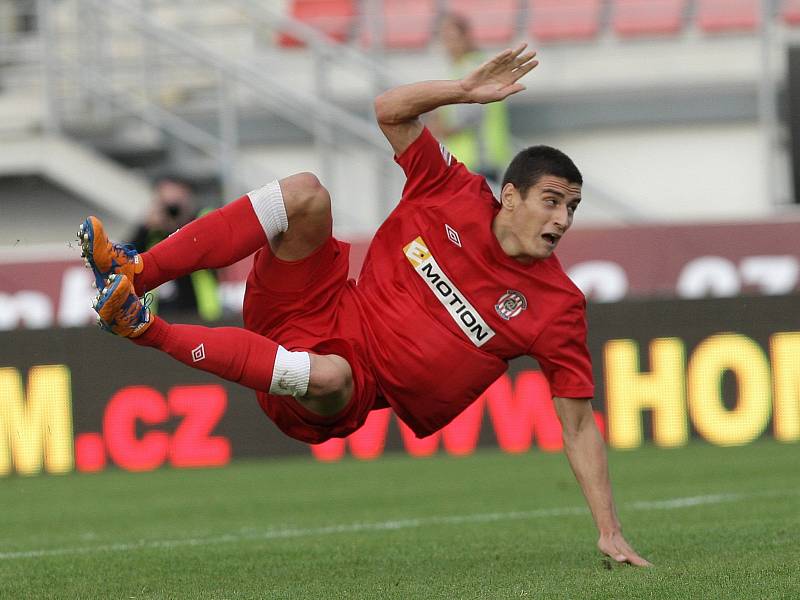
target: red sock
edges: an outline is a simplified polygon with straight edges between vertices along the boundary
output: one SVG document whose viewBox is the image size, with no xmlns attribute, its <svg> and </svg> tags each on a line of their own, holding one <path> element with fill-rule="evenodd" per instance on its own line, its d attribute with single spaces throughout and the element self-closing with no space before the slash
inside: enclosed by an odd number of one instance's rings
<svg viewBox="0 0 800 600">
<path fill-rule="evenodd" d="M 163 283 L 204 268 L 219 268 L 233 264 L 257 251 L 267 243 L 267 238 L 255 212 L 248 196 L 244 196 L 229 204 L 207 214 L 183 227 L 142 255 L 143 271 L 135 276 L 134 286 L 136 293 L 141 296 L 145 291 L 154 289 Z"/>
<path fill-rule="evenodd" d="M 193 325 L 171 324 L 158 317 L 152 316 L 153 322 L 146 332 L 133 340 L 137 344 L 162 350 L 181 362 L 191 367 L 205 371 L 257 391 L 269 392 L 278 344 L 267 338 L 241 328 L 229 327 L 213 328 Z"/>
</svg>

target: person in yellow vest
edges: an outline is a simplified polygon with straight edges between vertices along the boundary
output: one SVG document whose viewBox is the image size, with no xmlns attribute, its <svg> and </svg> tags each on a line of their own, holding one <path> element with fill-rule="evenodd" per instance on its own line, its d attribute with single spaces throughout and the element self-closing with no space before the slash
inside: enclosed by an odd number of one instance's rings
<svg viewBox="0 0 800 600">
<path fill-rule="evenodd" d="M 130 239 L 131 245 L 140 253 L 145 252 L 191 221 L 208 211 L 198 211 L 195 203 L 193 186 L 187 179 L 174 175 L 165 175 L 156 179 L 153 186 L 153 200 L 145 221 L 138 225 Z M 155 312 L 163 314 L 186 313 L 195 312 L 204 321 L 214 321 L 221 318 L 223 311 L 217 278 L 213 270 L 203 269 L 161 286 L 153 292 L 153 303 L 150 308 Z"/>
<path fill-rule="evenodd" d="M 450 152 L 472 171 L 485 176 L 490 183 L 498 183 L 513 153 L 507 108 L 504 103 L 497 102 L 488 105 L 474 104 L 460 104 L 445 106 L 431 113 L 428 125 L 435 137 L 441 140 Z M 450 61 L 452 78 L 459 79 L 482 63 L 485 57 L 475 46 L 469 20 L 461 14 L 447 13 L 440 21 L 439 36 Z"/>
</svg>

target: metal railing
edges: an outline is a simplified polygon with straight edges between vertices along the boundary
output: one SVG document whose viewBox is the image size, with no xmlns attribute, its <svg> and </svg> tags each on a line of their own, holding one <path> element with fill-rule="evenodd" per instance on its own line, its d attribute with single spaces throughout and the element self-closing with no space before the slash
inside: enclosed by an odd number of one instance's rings
<svg viewBox="0 0 800 600">
<path fill-rule="evenodd" d="M 244 99 L 250 109 L 257 107 L 310 134 L 319 148 L 322 175 L 329 180 L 335 176 L 327 158 L 333 155 L 332 149 L 352 145 L 380 150 L 376 155 L 386 155 L 387 145 L 374 123 L 358 113 L 343 108 L 313 90 L 301 91 L 240 57 L 229 57 L 211 48 L 209 44 L 174 27 L 159 22 L 134 5 L 118 0 L 79 0 L 74 4 L 76 28 L 70 31 L 56 0 L 38 0 L 48 119 L 50 130 L 64 129 L 89 115 L 95 123 L 110 122 L 121 117 L 133 116 L 215 159 L 218 163 L 227 195 L 237 188 L 237 166 L 240 162 L 240 112 Z M 208 127 L 200 126 L 187 117 L 185 103 L 169 101 L 170 94 L 203 95 L 204 109 L 213 108 L 217 122 Z M 343 56 L 342 50 L 334 50 L 314 32 L 299 24 L 291 33 L 300 36 L 321 55 Z M 374 69 L 374 63 L 362 61 L 370 69 Z"/>
</svg>

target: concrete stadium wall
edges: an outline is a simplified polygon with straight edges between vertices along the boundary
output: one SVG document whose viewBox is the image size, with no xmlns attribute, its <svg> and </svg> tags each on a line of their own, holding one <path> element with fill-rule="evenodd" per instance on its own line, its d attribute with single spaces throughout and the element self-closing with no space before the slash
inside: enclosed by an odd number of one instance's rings
<svg viewBox="0 0 800 600">
<path fill-rule="evenodd" d="M 643 218 L 657 222 L 687 222 L 717 220 L 743 220 L 769 215 L 774 208 L 767 197 L 765 147 L 758 123 L 750 121 L 725 124 L 639 127 L 573 132 L 548 136 L 548 141 L 568 153 L 583 171 L 585 179 L 636 210 Z M 605 209 L 601 204 L 593 207 L 593 198 L 589 195 L 579 211 L 578 223 L 594 221 L 592 215 Z M 784 189 L 782 196 L 788 199 L 788 191 Z"/>
<path fill-rule="evenodd" d="M 631 221 L 658 222 L 728 221 L 769 217 L 775 210 L 766 193 L 767 164 L 763 139 L 757 121 L 740 121 L 729 123 L 710 123 L 702 125 L 668 125 L 601 128 L 549 133 L 523 138 L 524 143 L 553 145 L 568 153 L 583 172 L 587 187 L 575 227 L 603 224 L 620 224 Z M 402 188 L 402 173 L 399 167 L 389 167 L 392 174 L 390 190 L 376 198 L 376 177 L 374 155 L 363 152 L 353 152 L 337 159 L 336 185 L 331 188 L 338 230 L 342 234 L 370 234 L 387 208 L 395 204 Z M 319 162 L 313 147 L 281 146 L 258 148 L 258 161 L 271 166 L 279 177 L 298 171 L 319 169 Z M 789 193 L 784 185 L 780 195 L 788 201 Z M 615 204 L 609 204 L 605 196 L 613 198 Z M 604 194 L 592 194 L 598 187 Z M 386 156 L 392 154 L 387 145 Z"/>
</svg>

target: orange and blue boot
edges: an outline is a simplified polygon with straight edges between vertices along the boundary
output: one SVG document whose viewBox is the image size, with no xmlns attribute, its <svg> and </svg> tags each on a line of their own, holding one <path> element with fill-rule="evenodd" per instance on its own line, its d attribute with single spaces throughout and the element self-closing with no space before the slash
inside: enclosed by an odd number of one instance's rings
<svg viewBox="0 0 800 600">
<path fill-rule="evenodd" d="M 105 232 L 101 221 L 96 217 L 90 215 L 79 227 L 77 235 L 82 251 L 81 255 L 88 266 L 92 268 L 95 279 L 95 286 L 98 290 L 104 287 L 106 282 L 112 274 L 124 274 L 132 283 L 135 275 L 142 271 L 143 263 L 139 254 L 130 244 L 120 244 L 111 242 Z"/>
<path fill-rule="evenodd" d="M 104 330 L 123 337 L 135 338 L 141 335 L 149 328 L 153 321 L 146 300 L 144 304 L 135 293 L 133 285 L 125 274 L 112 274 L 94 301 L 92 306 L 98 315 L 98 325 Z"/>
</svg>

